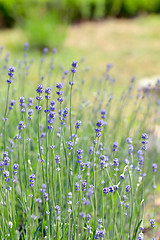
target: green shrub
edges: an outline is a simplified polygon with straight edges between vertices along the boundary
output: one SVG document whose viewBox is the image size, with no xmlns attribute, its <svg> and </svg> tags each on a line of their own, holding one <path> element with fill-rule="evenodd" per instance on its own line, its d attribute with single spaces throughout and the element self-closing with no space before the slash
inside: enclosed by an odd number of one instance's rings
<svg viewBox="0 0 160 240">
<path fill-rule="evenodd" d="M 30 13 L 25 22 L 25 30 L 28 37 L 28 41 L 29 41 L 32 47 L 42 48 L 44 47 L 48 47 L 50 48 L 54 46 L 55 47 L 60 46 L 63 41 L 65 37 L 66 29 L 66 25 L 65 23 L 61 24 L 59 18 L 55 12 L 51 11 L 48 13 L 47 11 L 43 11 L 43 9 L 39 9 L 39 11 L 34 11 Z"/>
</svg>

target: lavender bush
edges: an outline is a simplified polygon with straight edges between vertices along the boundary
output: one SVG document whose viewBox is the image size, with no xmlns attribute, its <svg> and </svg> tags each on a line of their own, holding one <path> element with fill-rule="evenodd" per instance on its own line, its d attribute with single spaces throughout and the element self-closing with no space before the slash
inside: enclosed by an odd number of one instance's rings
<svg viewBox="0 0 160 240">
<path fill-rule="evenodd" d="M 148 87 L 143 91 L 135 88 L 135 77 L 133 77 L 122 93 L 117 95 L 114 79 L 110 73 L 113 64 L 108 64 L 104 73 L 101 77 L 87 82 L 86 77 L 89 68 L 83 67 L 83 61 L 73 61 L 67 71 L 61 64 L 57 78 L 54 63 L 56 49 L 53 49 L 50 59 L 47 63 L 47 47 L 43 51 L 43 55 L 39 62 L 38 72 L 33 62 L 28 55 L 28 44 L 25 44 L 23 58 L 14 62 L 14 67 L 10 65 L 9 57 L 3 57 L 1 47 L 1 86 L 8 91 L 1 95 L 1 130 L 0 147 L 1 151 L 0 172 L 1 185 L 0 192 L 0 233 L 1 239 L 82 239 L 131 239 L 143 239 L 143 228 L 150 226 L 154 240 L 155 234 L 155 207 L 152 208 L 151 219 L 145 220 L 145 202 L 148 195 L 153 194 L 153 201 L 155 205 L 155 196 L 158 152 L 154 149 L 148 149 L 148 142 L 150 138 L 150 128 L 158 119 L 159 109 L 158 98 L 155 93 L 159 87 L 159 80 L 152 90 Z M 38 73 L 35 79 L 35 69 Z"/>
</svg>

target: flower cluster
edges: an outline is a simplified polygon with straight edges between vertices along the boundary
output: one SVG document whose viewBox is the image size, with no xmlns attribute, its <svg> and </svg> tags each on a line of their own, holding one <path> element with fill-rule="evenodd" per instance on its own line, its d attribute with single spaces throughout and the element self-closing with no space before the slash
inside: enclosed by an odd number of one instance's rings
<svg viewBox="0 0 160 240">
<path fill-rule="evenodd" d="M 98 139 L 101 135 L 102 130 L 103 122 L 102 120 L 97 120 L 95 132 L 96 132 L 96 137 L 98 137 Z"/>
<path fill-rule="evenodd" d="M 75 127 L 77 129 L 79 129 L 81 125 L 81 121 L 79 120 L 77 120 Z"/>
<path fill-rule="evenodd" d="M 98 222 L 99 224 L 95 232 L 94 239 L 103 239 L 105 234 L 105 230 L 103 228 L 102 223 L 102 219 L 99 219 Z"/>
<path fill-rule="evenodd" d="M 11 99 L 13 100 L 10 101 L 9 110 L 12 110 L 14 105 L 15 105 L 15 100 Z"/>
<path fill-rule="evenodd" d="M 30 97 L 28 99 L 28 106 L 31 107 L 33 106 L 33 99 L 34 98 Z"/>
<path fill-rule="evenodd" d="M 10 160 L 10 158 L 8 156 L 8 152 L 6 150 L 3 154 L 4 167 L 5 166 L 9 166 Z"/>
<path fill-rule="evenodd" d="M 0 161 L 0 171 L 4 171 L 4 162 L 2 161 Z"/>
<path fill-rule="evenodd" d="M 67 116 L 68 116 L 69 109 L 66 107 L 62 113 L 62 117 L 60 114 L 59 118 L 61 125 L 65 125 L 65 121 L 67 120 Z"/>
<path fill-rule="evenodd" d="M 116 142 L 113 143 L 112 151 L 116 152 L 118 148 L 118 143 Z"/>
<path fill-rule="evenodd" d="M 141 168 L 143 167 L 144 159 L 144 152 L 142 150 L 138 150 L 137 155 L 140 169 Z"/>
<path fill-rule="evenodd" d="M 57 164 L 60 164 L 60 156 L 58 155 L 56 155 L 55 160 Z"/>
<path fill-rule="evenodd" d="M 64 98 L 62 98 L 63 93 L 62 88 L 63 90 L 63 84 L 61 83 L 57 83 L 56 86 L 56 88 L 59 90 L 56 92 L 58 96 L 57 100 L 61 103 L 62 101 L 63 103 Z"/>
<path fill-rule="evenodd" d="M 22 129 L 26 128 L 26 125 L 24 125 L 23 121 L 20 121 L 18 127 L 19 130 L 24 130 Z"/>
<path fill-rule="evenodd" d="M 89 155 L 92 155 L 93 153 L 93 147 L 90 147 L 89 151 Z"/>
<path fill-rule="evenodd" d="M 48 100 L 52 97 L 50 96 L 51 92 L 51 89 L 52 88 L 49 87 L 45 88 L 45 92 L 46 96 L 45 94 L 45 99 Z"/>
<path fill-rule="evenodd" d="M 75 185 L 75 190 L 78 191 L 79 191 L 79 183 L 76 182 Z"/>
<path fill-rule="evenodd" d="M 105 109 L 101 109 L 101 117 L 102 119 L 106 119 L 106 117 L 107 111 Z"/>
<path fill-rule="evenodd" d="M 126 187 L 126 191 L 127 193 L 130 192 L 131 188 L 130 185 L 127 185 Z"/>
<path fill-rule="evenodd" d="M 8 75 L 10 78 L 11 79 L 7 80 L 7 83 L 10 84 L 12 83 L 12 79 L 14 75 L 13 73 L 15 72 L 15 68 L 12 66 L 10 66 L 8 70 Z"/>
<path fill-rule="evenodd" d="M 42 106 L 40 106 L 40 103 L 43 99 L 41 95 L 44 91 L 43 88 L 43 86 L 42 85 L 38 85 L 38 86 L 36 90 L 38 94 L 39 94 L 36 98 L 38 105 L 37 104 L 35 108 L 37 111 L 41 111 L 42 110 Z"/>
<path fill-rule="evenodd" d="M 34 187 L 34 184 L 35 180 L 34 180 L 36 176 L 34 175 L 36 174 L 32 174 L 28 177 L 30 178 L 29 182 L 30 182 L 29 186 L 32 187 Z"/>
<path fill-rule="evenodd" d="M 55 112 L 48 110 L 50 111 L 48 115 L 48 129 L 51 130 L 53 129 L 53 124 L 55 120 Z M 50 105 L 50 108 L 54 108 L 53 105 Z"/>
<path fill-rule="evenodd" d="M 21 96 L 19 100 L 20 104 L 20 109 L 23 114 L 26 110 L 25 99 L 22 95 L 22 98 Z"/>
<path fill-rule="evenodd" d="M 69 215 L 72 213 L 71 204 L 72 206 L 72 192 L 69 192 L 68 195 L 68 200 L 67 205 L 68 203 L 69 207 L 67 211 L 68 211 Z"/>
<path fill-rule="evenodd" d="M 139 232 L 138 239 L 139 240 L 143 240 L 144 238 L 144 236 L 142 232 L 140 234 Z"/>
<path fill-rule="evenodd" d="M 100 166 L 102 170 L 104 168 L 107 167 L 108 157 L 104 155 L 101 155 L 100 158 Z"/>
<path fill-rule="evenodd" d="M 142 136 L 142 141 L 143 147 L 142 145 L 142 150 L 145 150 L 143 151 L 147 150 L 148 140 L 147 142 L 148 136 L 146 133 L 143 133 Z"/>
<path fill-rule="evenodd" d="M 9 171 L 5 171 L 4 170 L 3 175 L 5 178 L 5 182 L 9 182 L 10 180 L 11 179 L 7 177 L 9 177 Z"/>
<path fill-rule="evenodd" d="M 82 162 L 82 158 L 83 150 L 82 149 L 78 149 L 77 152 L 77 163 L 81 163 Z"/>
<path fill-rule="evenodd" d="M 72 65 L 71 71 L 73 74 L 77 72 L 76 67 L 77 69 L 78 63 L 78 61 L 73 61 L 71 67 Z M 70 85 L 73 85 L 74 83 L 75 82 L 70 82 Z"/>
<path fill-rule="evenodd" d="M 73 142 L 71 141 L 67 141 L 66 144 L 68 145 L 67 149 L 72 150 L 73 148 Z"/>
<path fill-rule="evenodd" d="M 152 228 L 156 227 L 155 226 L 155 219 L 150 219 L 150 223 Z"/>
<path fill-rule="evenodd" d="M 126 140 L 126 141 L 128 144 L 128 149 L 129 147 L 128 154 L 132 154 L 133 151 L 132 138 L 128 137 Z"/>
<path fill-rule="evenodd" d="M 60 220 L 60 215 L 61 211 L 60 210 L 60 206 L 58 205 L 55 206 L 56 219 L 59 220 Z"/>
<path fill-rule="evenodd" d="M 81 189 L 84 193 L 86 190 L 87 184 L 86 180 L 85 180 L 81 182 Z"/>
<path fill-rule="evenodd" d="M 155 172 L 157 171 L 157 165 L 158 164 L 154 163 L 152 165 L 152 171 Z"/>
<path fill-rule="evenodd" d="M 16 175 L 17 173 L 18 167 L 19 169 L 19 164 L 15 163 L 12 168 L 13 168 L 13 174 Z"/>
<path fill-rule="evenodd" d="M 28 120 L 31 120 L 32 119 L 33 111 L 32 109 L 28 109 Z"/>
</svg>

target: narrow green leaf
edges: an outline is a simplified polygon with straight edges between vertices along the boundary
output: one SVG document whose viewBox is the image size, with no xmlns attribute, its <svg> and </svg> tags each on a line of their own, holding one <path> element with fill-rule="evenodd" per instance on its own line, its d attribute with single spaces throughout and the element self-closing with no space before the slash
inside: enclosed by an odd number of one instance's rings
<svg viewBox="0 0 160 240">
<path fill-rule="evenodd" d="M 36 236 L 41 227 L 42 223 L 41 221 L 37 227 L 36 231 L 35 231 L 33 240 L 37 239 L 36 238 Z"/>
<path fill-rule="evenodd" d="M 142 221 L 143 220 L 140 220 L 135 230 L 132 240 L 135 240 L 136 238 L 137 233 Z"/>
</svg>

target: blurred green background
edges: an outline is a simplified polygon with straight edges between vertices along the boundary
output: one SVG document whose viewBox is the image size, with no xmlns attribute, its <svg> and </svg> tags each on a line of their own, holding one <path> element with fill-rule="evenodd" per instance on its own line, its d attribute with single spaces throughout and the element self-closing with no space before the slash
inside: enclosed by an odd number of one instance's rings
<svg viewBox="0 0 160 240">
<path fill-rule="evenodd" d="M 62 45 L 66 35 L 66 29 L 68 24 L 80 22 L 87 20 L 97 20 L 104 19 L 109 17 L 122 18 L 132 18 L 136 16 L 151 13 L 160 13 L 160 1 L 158 0 L 90 0 L 22 0 L 0 0 L 0 29 L 13 28 L 18 28 L 22 29 L 25 33 L 27 39 L 30 43 L 32 47 L 36 48 L 51 47 L 54 45 L 58 47 Z"/>
</svg>

